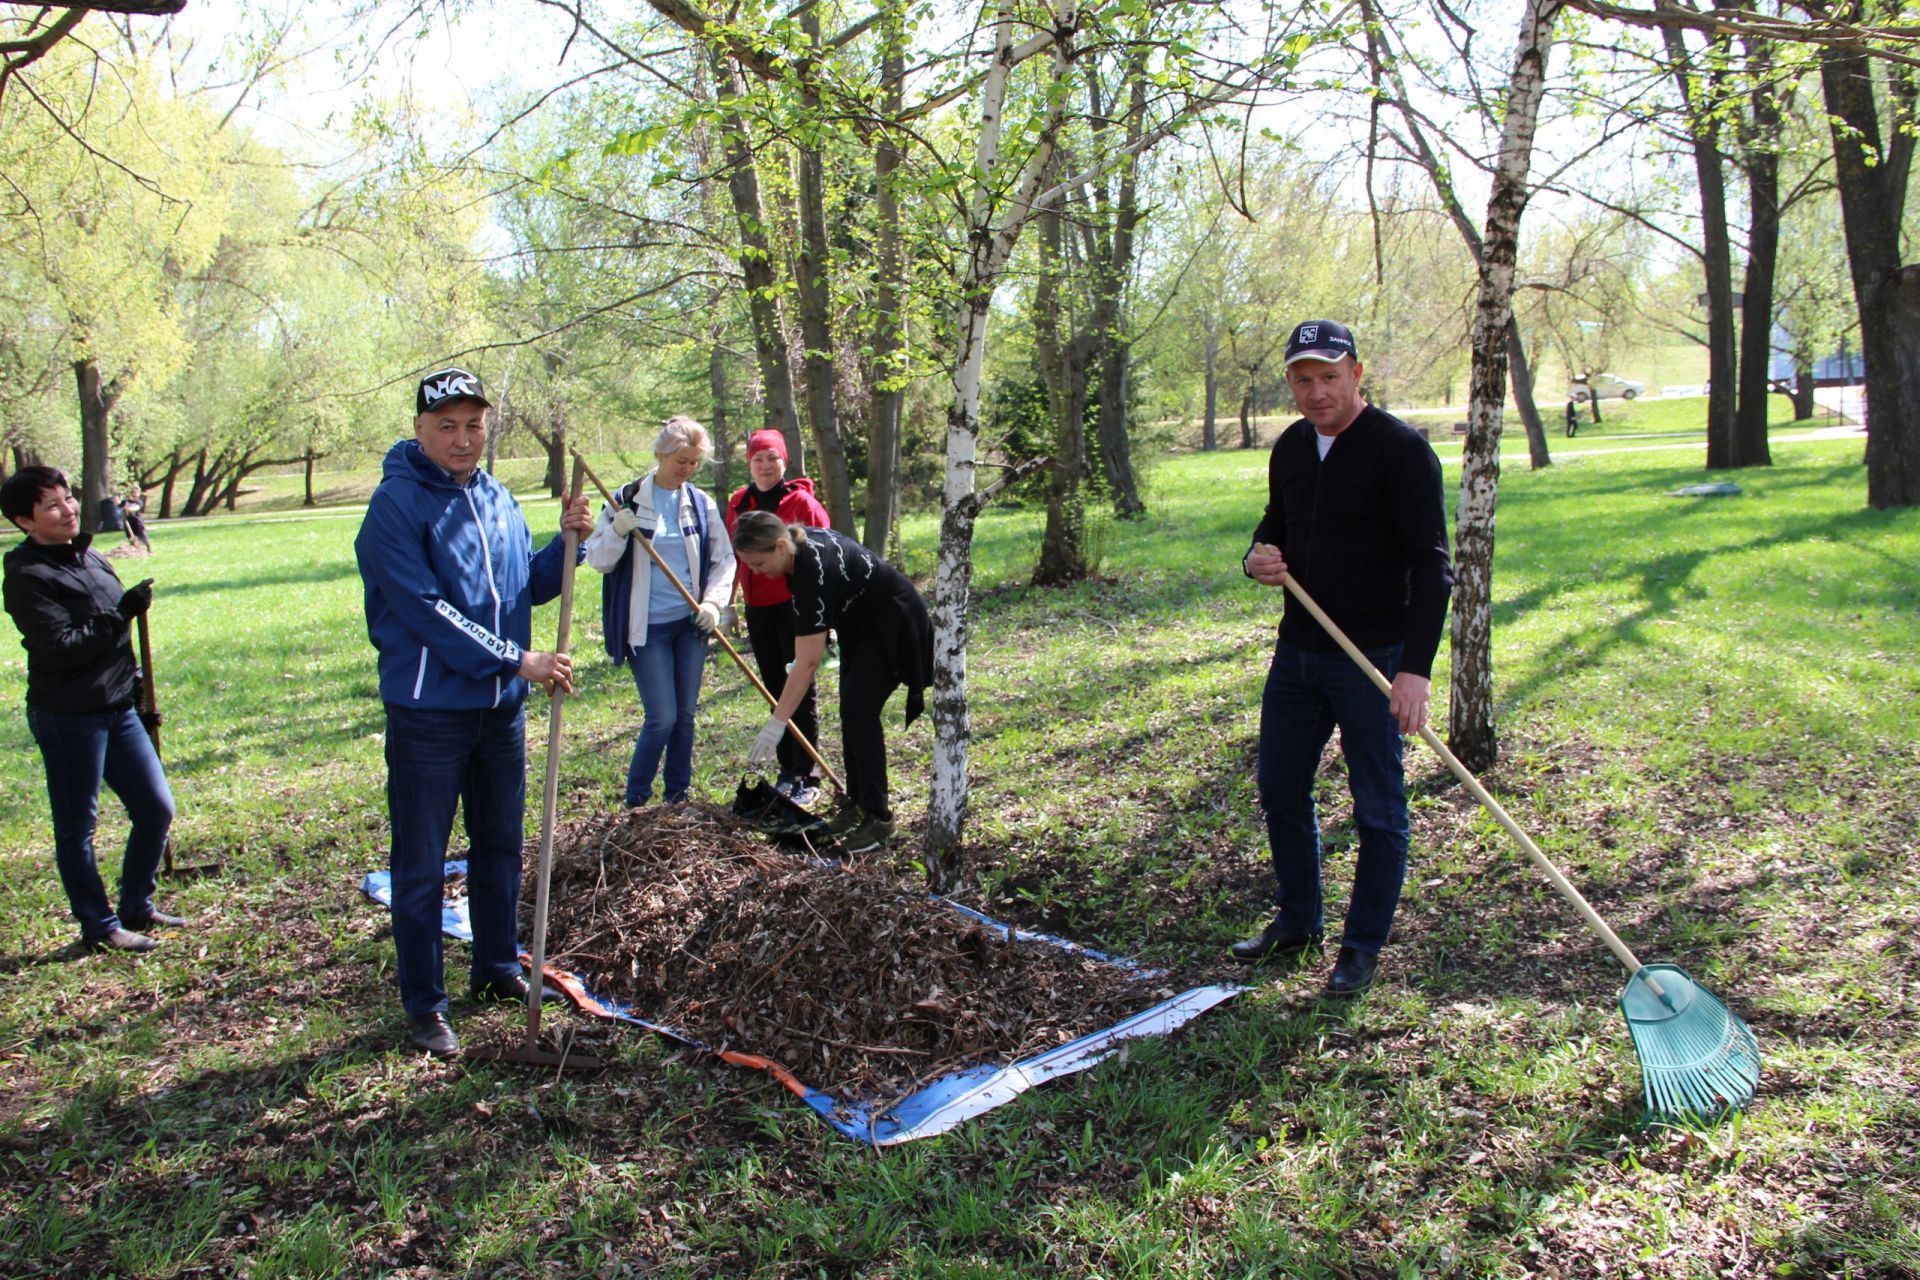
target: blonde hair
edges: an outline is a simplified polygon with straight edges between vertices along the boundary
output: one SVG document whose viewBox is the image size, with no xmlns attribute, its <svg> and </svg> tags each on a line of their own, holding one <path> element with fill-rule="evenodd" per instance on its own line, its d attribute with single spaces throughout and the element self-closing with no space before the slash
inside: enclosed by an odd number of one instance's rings
<svg viewBox="0 0 1920 1280">
<path fill-rule="evenodd" d="M 712 450 L 708 431 L 701 423 L 687 415 L 674 415 L 665 421 L 656 439 L 654 450 L 657 457 L 665 457 L 690 447 L 697 450 L 703 464 Z"/>
</svg>

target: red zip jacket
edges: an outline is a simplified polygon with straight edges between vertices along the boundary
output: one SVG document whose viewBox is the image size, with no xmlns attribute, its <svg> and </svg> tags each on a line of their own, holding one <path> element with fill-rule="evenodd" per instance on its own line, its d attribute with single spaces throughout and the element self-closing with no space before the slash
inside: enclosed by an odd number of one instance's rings
<svg viewBox="0 0 1920 1280">
<path fill-rule="evenodd" d="M 809 477 L 800 476 L 786 479 L 772 492 L 760 491 L 750 484 L 737 490 L 728 501 L 725 512 L 726 527 L 731 537 L 742 511 L 753 509 L 770 510 L 786 523 L 821 528 L 830 528 L 830 516 L 814 495 L 814 483 Z M 742 561 L 737 577 L 742 589 L 744 605 L 763 606 L 783 604 L 792 598 L 785 578 L 764 576 L 750 571 Z"/>
</svg>

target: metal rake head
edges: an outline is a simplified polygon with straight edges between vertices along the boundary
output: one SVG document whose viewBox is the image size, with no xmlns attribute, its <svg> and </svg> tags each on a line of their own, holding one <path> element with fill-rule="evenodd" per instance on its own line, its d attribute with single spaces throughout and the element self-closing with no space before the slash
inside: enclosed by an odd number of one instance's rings
<svg viewBox="0 0 1920 1280">
<path fill-rule="evenodd" d="M 1710 1121 L 1747 1106 L 1755 1096 L 1761 1069 L 1756 1039 L 1748 1026 L 1716 997 L 1696 983 L 1678 965 L 1658 964 L 1642 966 L 1621 992 L 1620 1001 L 1643 1072 L 1648 1122 Z"/>
</svg>

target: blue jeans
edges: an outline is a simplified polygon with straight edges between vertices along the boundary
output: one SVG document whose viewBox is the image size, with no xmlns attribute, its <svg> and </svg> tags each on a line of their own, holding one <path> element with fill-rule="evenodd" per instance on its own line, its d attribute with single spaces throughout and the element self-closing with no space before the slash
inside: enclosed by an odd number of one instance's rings
<svg viewBox="0 0 1920 1280">
<path fill-rule="evenodd" d="M 111 712 L 64 714 L 27 707 L 27 721 L 44 759 L 54 833 L 57 870 L 84 939 L 100 940 L 126 921 L 139 925 L 151 917 L 157 873 L 175 809 L 159 758 L 132 708 Z M 122 861 L 118 912 L 111 906 L 96 863 L 94 846 L 99 790 L 103 780 L 125 806 L 131 824 Z"/>
<path fill-rule="evenodd" d="M 629 650 L 629 661 L 643 708 L 643 724 L 636 740 L 626 783 L 625 802 L 629 807 L 645 804 L 651 797 L 654 778 L 664 757 L 664 793 L 668 802 L 685 799 L 691 783 L 696 711 L 709 641 L 688 616 L 668 622 L 649 622 L 646 644 Z"/>
<path fill-rule="evenodd" d="M 1278 642 L 1263 694 L 1259 751 L 1259 795 L 1265 813 L 1276 884 L 1277 922 L 1290 933 L 1319 933 L 1323 927 L 1320 836 L 1312 786 L 1322 751 L 1337 724 L 1360 841 L 1342 944 L 1364 953 L 1377 953 L 1387 940 L 1406 872 L 1409 825 L 1402 764 L 1403 738 L 1385 697 L 1342 650 L 1312 651 Z M 1390 679 L 1397 673 L 1401 646 L 1368 651 L 1369 660 Z"/>
<path fill-rule="evenodd" d="M 457 801 L 463 807 L 467 837 L 469 914 L 474 936 L 470 975 L 476 984 L 518 976 L 517 910 L 524 831 L 526 749 L 523 706 L 476 710 L 425 710 L 386 704 L 386 753 L 391 834 L 392 926 L 396 949 L 396 976 L 403 1007 L 410 1017 L 445 1011 L 441 924 L 446 854 Z"/>
</svg>

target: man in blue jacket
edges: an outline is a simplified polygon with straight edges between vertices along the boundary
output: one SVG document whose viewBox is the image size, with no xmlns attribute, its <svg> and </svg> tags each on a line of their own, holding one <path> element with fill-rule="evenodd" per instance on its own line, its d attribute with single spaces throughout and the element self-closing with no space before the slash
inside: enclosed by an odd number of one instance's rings
<svg viewBox="0 0 1920 1280">
<path fill-rule="evenodd" d="M 1427 723 L 1431 671 L 1452 584 L 1440 464 L 1429 444 L 1403 422 L 1366 402 L 1361 390 L 1362 367 L 1351 331 L 1334 320 L 1296 325 L 1285 350 L 1287 378 L 1302 417 L 1283 431 L 1269 457 L 1269 501 L 1242 566 L 1249 577 L 1277 588 L 1291 575 L 1391 682 L 1391 698 L 1384 696 L 1294 598 L 1287 600 L 1263 695 L 1258 784 L 1274 866 L 1276 915 L 1263 932 L 1231 947 L 1232 958 L 1246 964 L 1320 954 L 1323 924 L 1320 838 L 1312 788 L 1323 748 L 1337 725 L 1360 839 L 1339 955 L 1326 983 L 1329 995 L 1355 996 L 1371 984 L 1394 917 L 1405 874 L 1409 836 L 1401 737 Z"/>
<path fill-rule="evenodd" d="M 416 394 L 415 438 L 394 443 L 356 541 L 369 637 L 378 653 L 379 685 L 386 712 L 392 925 L 397 955 L 396 976 L 413 1046 L 440 1057 L 458 1052 L 458 1042 L 446 1018 L 440 925 L 445 856 L 457 801 L 463 804 L 469 841 L 468 888 L 473 941 L 469 991 L 477 1001 L 525 1001 L 529 989 L 518 960 L 517 909 L 524 830 L 526 748 L 523 705 L 531 684 L 573 692 L 568 655 L 531 650 L 531 608 L 559 595 L 565 551 L 558 537 L 535 555 L 528 526 L 513 496 L 484 470 L 488 402 L 478 376 L 450 367 L 421 380 Z M 590 534 L 593 523 L 585 497 L 565 495 L 561 526 Z"/>
</svg>

